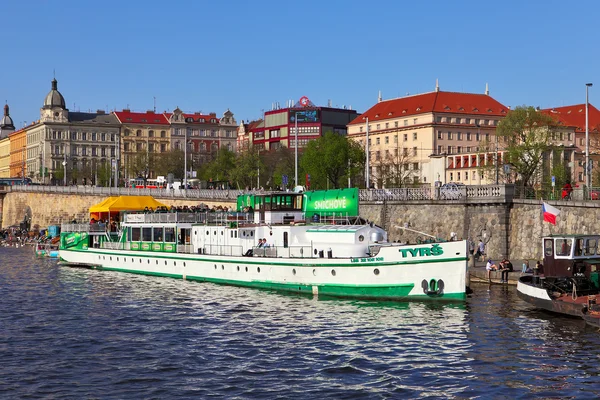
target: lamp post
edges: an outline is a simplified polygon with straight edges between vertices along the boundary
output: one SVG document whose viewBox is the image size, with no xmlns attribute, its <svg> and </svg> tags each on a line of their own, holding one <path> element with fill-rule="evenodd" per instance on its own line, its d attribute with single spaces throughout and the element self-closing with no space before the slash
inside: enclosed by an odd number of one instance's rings
<svg viewBox="0 0 600 400">
<path fill-rule="evenodd" d="M 295 111 L 295 119 L 294 117 L 295 123 L 295 186 L 299 186 L 298 179 L 298 111 Z"/>
<path fill-rule="evenodd" d="M 66 149 L 66 145 L 67 144 L 63 145 L 63 155 L 64 159 L 62 165 L 63 163 L 63 181 L 64 181 L 63 185 L 66 186 L 67 184 L 67 168 Z"/>
<path fill-rule="evenodd" d="M 498 136 L 496 132 L 495 134 L 495 184 L 497 185 L 499 182 L 499 164 L 498 145 Z"/>
<path fill-rule="evenodd" d="M 369 120 L 367 116 L 366 119 L 366 144 L 365 142 L 366 148 L 366 169 L 365 173 L 366 179 L 366 188 L 370 190 L 370 167 L 369 163 L 370 157 L 369 134 Z"/>
<path fill-rule="evenodd" d="M 187 140 L 188 134 L 187 136 L 188 128 L 185 128 L 184 135 L 184 176 L 183 183 L 185 192 L 187 189 L 187 149 L 188 145 Z"/>
<path fill-rule="evenodd" d="M 589 157 L 589 103 L 588 90 L 594 84 L 590 83 L 586 83 L 586 108 L 585 106 L 586 112 L 585 116 L 586 134 L 586 146 L 585 163 L 586 185 L 589 189 L 591 186 L 591 167 Z"/>
<path fill-rule="evenodd" d="M 118 145 L 119 141 L 119 136 L 116 132 L 114 135 L 115 141 L 115 150 L 114 148 L 115 154 L 115 169 L 114 184 L 115 190 L 118 186 L 119 166 L 119 149 Z"/>
</svg>

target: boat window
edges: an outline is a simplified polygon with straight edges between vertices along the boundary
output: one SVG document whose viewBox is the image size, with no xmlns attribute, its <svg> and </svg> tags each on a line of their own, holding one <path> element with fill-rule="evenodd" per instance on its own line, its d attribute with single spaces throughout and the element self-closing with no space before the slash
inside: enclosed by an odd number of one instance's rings
<svg viewBox="0 0 600 400">
<path fill-rule="evenodd" d="M 165 242 L 174 243 L 175 241 L 175 228 L 173 227 L 165 227 L 164 230 L 164 240 Z"/>
<path fill-rule="evenodd" d="M 140 241 L 141 235 L 141 228 L 139 227 L 132 227 L 130 237 L 131 237 L 131 241 Z"/>
<path fill-rule="evenodd" d="M 571 254 L 571 250 L 573 239 L 556 239 L 556 247 L 555 245 L 556 251 L 556 255 L 561 256 L 568 256 Z"/>
<path fill-rule="evenodd" d="M 163 228 L 161 227 L 154 227 L 153 230 L 153 241 L 156 242 L 162 242 L 163 240 Z"/>
<path fill-rule="evenodd" d="M 142 241 L 149 242 L 152 240 L 152 228 L 150 227 L 143 227 L 142 230 Z"/>
<path fill-rule="evenodd" d="M 584 244 L 584 240 L 583 238 L 579 238 L 575 240 L 575 243 L 574 256 L 583 256 Z"/>
<path fill-rule="evenodd" d="M 553 254 L 552 239 L 548 239 L 544 241 L 544 255 L 547 256 L 552 256 Z"/>
</svg>

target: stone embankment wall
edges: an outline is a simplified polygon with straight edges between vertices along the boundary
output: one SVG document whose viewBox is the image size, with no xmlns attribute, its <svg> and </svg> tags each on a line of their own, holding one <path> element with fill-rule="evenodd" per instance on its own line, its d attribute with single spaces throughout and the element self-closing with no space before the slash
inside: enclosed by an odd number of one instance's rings
<svg viewBox="0 0 600 400">
<path fill-rule="evenodd" d="M 455 232 L 458 239 L 470 237 L 477 242 L 480 238 L 485 240 L 487 255 L 495 260 L 505 256 L 514 259 L 542 259 L 541 236 L 551 234 L 600 234 L 600 202 L 559 202 L 553 203 L 561 212 L 556 226 L 543 221 L 540 202 L 535 200 L 516 200 L 508 203 L 474 203 L 425 201 L 399 202 L 361 202 L 360 207 L 361 216 L 388 230 L 390 241 L 397 241 L 415 243 L 420 239 L 427 239 L 427 234 L 446 239 L 450 237 L 450 232 Z M 27 212 L 31 217 L 31 224 L 44 228 L 50 225 L 58 224 L 76 219 L 81 222 L 89 217 L 88 208 L 105 199 L 105 196 L 95 196 L 60 194 L 50 194 L 27 192 L 12 192 L 0 197 L 0 209 L 2 213 L 2 227 L 20 223 Z M 169 206 L 198 205 L 200 200 L 176 200 L 170 199 L 158 199 Z M 219 205 L 231 207 L 236 205 L 231 201 L 203 202 L 211 207 Z"/>
<path fill-rule="evenodd" d="M 2 210 L 2 227 L 7 227 L 11 225 L 17 225 L 22 222 L 27 212 L 31 217 L 31 226 L 33 227 L 37 225 L 42 228 L 74 220 L 83 221 L 89 219 L 89 208 L 94 205 L 104 200 L 107 196 L 97 196 L 70 194 L 53 194 L 30 192 L 12 192 L 4 195 L 0 209 Z M 157 198 L 157 200 L 169 206 L 196 206 L 202 202 L 194 199 L 181 200 L 169 198 L 165 199 Z M 201 201 L 209 207 L 220 205 L 230 207 L 236 205 L 231 201 L 221 201 L 215 202 Z"/>
</svg>

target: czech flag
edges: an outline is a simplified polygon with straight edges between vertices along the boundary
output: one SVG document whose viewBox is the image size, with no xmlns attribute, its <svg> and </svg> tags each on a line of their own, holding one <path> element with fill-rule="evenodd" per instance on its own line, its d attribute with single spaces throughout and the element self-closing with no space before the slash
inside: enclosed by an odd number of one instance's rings
<svg viewBox="0 0 600 400">
<path fill-rule="evenodd" d="M 542 206 L 543 214 L 543 220 L 548 222 L 554 225 L 556 225 L 556 218 L 560 213 L 560 211 L 556 208 L 544 202 Z"/>
</svg>

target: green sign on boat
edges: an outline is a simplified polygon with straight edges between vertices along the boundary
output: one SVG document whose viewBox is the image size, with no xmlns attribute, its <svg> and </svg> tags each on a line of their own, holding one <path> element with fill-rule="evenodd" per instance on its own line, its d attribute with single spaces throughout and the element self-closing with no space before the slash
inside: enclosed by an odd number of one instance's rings
<svg viewBox="0 0 600 400">
<path fill-rule="evenodd" d="M 315 214 L 325 215 L 348 216 L 358 216 L 359 198 L 359 193 L 358 188 L 347 188 L 345 189 L 340 189 L 316 191 L 310 191 L 305 193 L 305 213 L 307 218 L 311 217 Z"/>
</svg>

